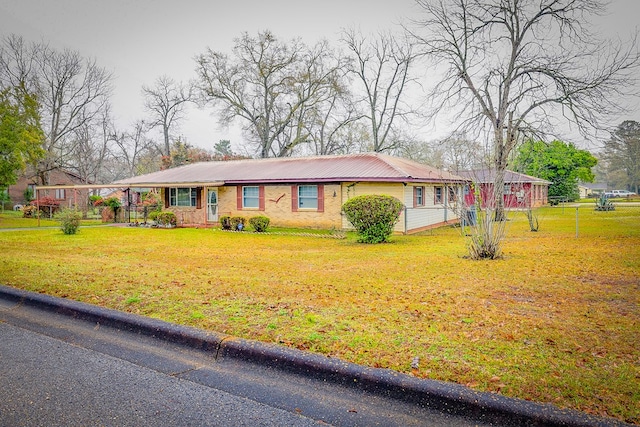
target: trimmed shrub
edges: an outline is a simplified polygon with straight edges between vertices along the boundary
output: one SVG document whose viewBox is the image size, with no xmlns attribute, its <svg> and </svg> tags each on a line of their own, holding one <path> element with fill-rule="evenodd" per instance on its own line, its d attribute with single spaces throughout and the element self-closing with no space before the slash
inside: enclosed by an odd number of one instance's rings
<svg viewBox="0 0 640 427">
<path fill-rule="evenodd" d="M 231 217 L 227 215 L 226 215 L 219 217 L 219 221 L 222 229 L 225 230 L 231 230 Z"/>
<path fill-rule="evenodd" d="M 256 232 L 265 232 L 269 226 L 270 220 L 268 217 L 264 216 L 257 216 L 249 219 L 249 223 L 253 228 Z"/>
<path fill-rule="evenodd" d="M 72 209 L 63 209 L 55 216 L 60 222 L 62 232 L 66 235 L 71 235 L 76 234 L 79 228 L 81 222 L 82 216 L 82 212 Z"/>
<path fill-rule="evenodd" d="M 172 212 L 168 211 L 164 211 L 159 213 L 156 218 L 157 223 L 161 226 L 168 227 L 175 227 L 177 224 L 177 219 L 176 215 Z"/>
<path fill-rule="evenodd" d="M 393 231 L 395 225 L 404 206 L 401 201 L 391 196 L 383 195 L 364 195 L 354 197 L 343 204 L 342 209 L 350 223 L 354 226 L 359 236 L 359 242 L 368 243 L 379 243 L 386 242 Z"/>
<path fill-rule="evenodd" d="M 233 230 L 241 231 L 243 230 L 245 226 L 246 220 L 244 217 L 239 216 L 235 216 L 230 218 L 231 228 Z"/>
</svg>

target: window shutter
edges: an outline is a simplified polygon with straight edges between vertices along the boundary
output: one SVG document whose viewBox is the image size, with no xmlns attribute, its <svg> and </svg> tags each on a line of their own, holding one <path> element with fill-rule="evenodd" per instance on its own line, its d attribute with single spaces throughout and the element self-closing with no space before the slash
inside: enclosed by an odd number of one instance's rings
<svg viewBox="0 0 640 427">
<path fill-rule="evenodd" d="M 298 191 L 297 193 L 298 188 L 297 185 L 292 185 L 291 188 L 291 198 L 292 204 L 291 208 L 292 212 L 297 212 L 298 210 Z"/>
<path fill-rule="evenodd" d="M 317 211 L 320 212 L 324 212 L 324 185 L 318 185 L 317 188 L 317 195 L 318 199 L 317 206 Z"/>
<path fill-rule="evenodd" d="M 201 209 L 202 207 L 202 193 L 203 189 L 202 187 L 198 187 L 197 189 L 196 187 L 196 209 Z"/>
<path fill-rule="evenodd" d="M 265 187 L 263 186 L 259 186 L 259 209 L 260 211 L 264 211 L 265 209 Z"/>
<path fill-rule="evenodd" d="M 243 204 L 243 199 L 242 186 L 239 185 L 235 188 L 237 188 L 237 210 L 242 210 Z"/>
<path fill-rule="evenodd" d="M 164 207 L 167 208 L 169 207 L 170 201 L 170 189 L 168 188 L 164 188 Z"/>
<path fill-rule="evenodd" d="M 417 187 L 413 187 L 413 207 L 417 207 Z"/>
</svg>

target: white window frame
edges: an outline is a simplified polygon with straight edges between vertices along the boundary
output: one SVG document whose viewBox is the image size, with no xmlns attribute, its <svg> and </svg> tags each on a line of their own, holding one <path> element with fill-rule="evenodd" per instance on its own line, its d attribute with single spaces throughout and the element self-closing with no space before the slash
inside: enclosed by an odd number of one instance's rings
<svg viewBox="0 0 640 427">
<path fill-rule="evenodd" d="M 444 200 L 444 195 L 443 197 L 444 191 L 444 187 L 442 186 L 435 186 L 434 189 L 434 204 L 443 204 Z M 438 195 L 438 189 L 440 193 Z"/>
<path fill-rule="evenodd" d="M 423 186 L 416 186 L 415 188 L 414 186 L 415 196 L 415 205 L 416 207 L 420 207 L 425 206 L 425 187 Z"/>
<path fill-rule="evenodd" d="M 242 206 L 244 210 L 244 208 L 251 209 L 260 209 L 260 186 L 242 186 Z M 256 191 L 254 196 L 253 191 Z"/>
<path fill-rule="evenodd" d="M 174 207 L 196 207 L 197 203 L 197 188 L 191 187 L 170 187 L 169 190 L 169 206 Z M 188 193 L 188 203 L 187 200 L 187 196 L 181 193 Z"/>
<path fill-rule="evenodd" d="M 297 192 L 298 190 L 298 209 L 307 209 L 318 210 L 318 185 L 298 185 Z"/>
</svg>

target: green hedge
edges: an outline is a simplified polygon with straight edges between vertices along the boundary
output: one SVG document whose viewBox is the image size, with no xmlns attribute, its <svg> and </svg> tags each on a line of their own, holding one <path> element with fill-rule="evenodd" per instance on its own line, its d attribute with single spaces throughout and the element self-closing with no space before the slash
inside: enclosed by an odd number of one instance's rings
<svg viewBox="0 0 640 427">
<path fill-rule="evenodd" d="M 393 231 L 395 225 L 404 206 L 401 201 L 391 196 L 383 195 L 364 195 L 354 197 L 343 204 L 342 209 L 350 223 L 354 226 L 359 236 L 359 241 L 365 243 L 379 243 L 386 242 Z"/>
<path fill-rule="evenodd" d="M 257 216 L 249 219 L 249 223 L 253 228 L 256 232 L 265 232 L 269 226 L 270 220 L 268 217 L 264 216 Z"/>
</svg>

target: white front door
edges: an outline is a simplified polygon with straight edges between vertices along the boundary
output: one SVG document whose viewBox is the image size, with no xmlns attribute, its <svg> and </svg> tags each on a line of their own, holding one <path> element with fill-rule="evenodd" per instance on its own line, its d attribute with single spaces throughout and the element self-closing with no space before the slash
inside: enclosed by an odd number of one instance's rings
<svg viewBox="0 0 640 427">
<path fill-rule="evenodd" d="M 207 192 L 207 220 L 210 222 L 218 222 L 218 193 L 217 188 L 210 188 Z"/>
</svg>

